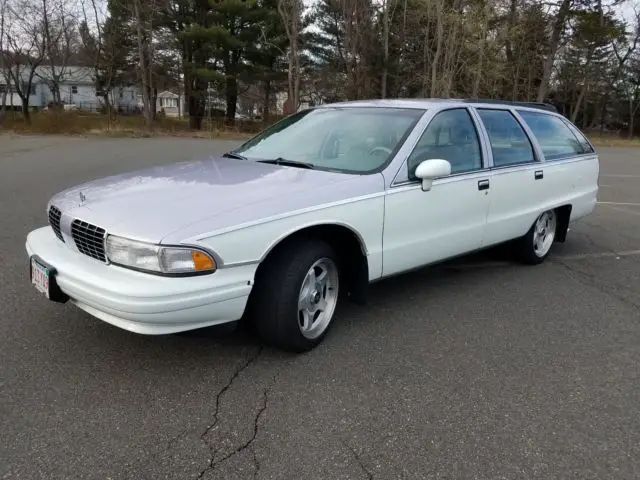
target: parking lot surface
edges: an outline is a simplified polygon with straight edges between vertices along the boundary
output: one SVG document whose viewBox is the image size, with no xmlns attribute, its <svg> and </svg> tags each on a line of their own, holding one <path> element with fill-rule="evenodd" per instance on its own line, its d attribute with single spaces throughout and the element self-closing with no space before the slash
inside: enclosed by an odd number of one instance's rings
<svg viewBox="0 0 640 480">
<path fill-rule="evenodd" d="M 0 479 L 341 479 L 394 478 L 509 479 L 523 478 L 638 479 L 640 471 L 640 150 L 601 149 L 600 202 L 591 216 L 573 226 L 566 244 L 556 246 L 548 263 L 531 268 L 512 263 L 502 251 L 488 252 L 374 284 L 369 306 L 341 305 L 336 323 L 323 344 L 308 354 L 294 356 L 264 347 L 247 333 L 216 328 L 179 335 L 151 337 L 128 333 L 93 318 L 70 305 L 50 304 L 30 286 L 24 242 L 27 232 L 46 223 L 45 203 L 53 193 L 82 181 L 140 167 L 188 159 L 228 150 L 232 143 L 176 139 L 98 139 L 0 136 Z"/>
</svg>

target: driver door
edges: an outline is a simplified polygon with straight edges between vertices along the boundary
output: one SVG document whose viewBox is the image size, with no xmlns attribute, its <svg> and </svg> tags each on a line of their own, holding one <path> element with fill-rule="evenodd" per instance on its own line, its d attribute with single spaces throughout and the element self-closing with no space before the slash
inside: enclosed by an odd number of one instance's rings
<svg viewBox="0 0 640 480">
<path fill-rule="evenodd" d="M 455 108 L 438 112 L 426 127 L 420 139 L 404 165 L 410 181 L 393 184 L 386 194 L 383 241 L 383 277 L 433 263 L 481 248 L 485 232 L 490 196 L 490 179 L 486 156 L 483 151 L 475 121 L 467 108 Z M 444 159 L 450 162 L 452 167 L 451 176 L 434 180 L 431 190 L 423 192 L 421 182 L 413 175 L 418 163 L 429 159 Z"/>
</svg>

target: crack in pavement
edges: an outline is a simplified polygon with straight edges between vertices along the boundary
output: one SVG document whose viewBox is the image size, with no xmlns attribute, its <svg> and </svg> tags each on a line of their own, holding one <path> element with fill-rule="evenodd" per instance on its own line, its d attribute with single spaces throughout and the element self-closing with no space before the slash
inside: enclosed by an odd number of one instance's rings
<svg viewBox="0 0 640 480">
<path fill-rule="evenodd" d="M 267 408 L 269 388 L 265 388 L 263 391 L 263 404 L 257 413 L 256 417 L 254 419 L 254 425 L 253 432 L 252 436 L 248 440 L 225 456 L 219 460 L 212 463 L 210 467 L 211 470 L 215 469 L 218 465 L 224 462 L 235 455 L 243 451 L 250 446 L 254 441 L 256 439 L 259 428 L 260 419 L 263 414 Z M 257 469 L 254 472 L 254 477 L 257 476 Z M 257 465 L 258 470 L 260 465 Z"/>
<path fill-rule="evenodd" d="M 257 457 L 255 448 L 252 448 L 252 453 L 254 465 L 254 473 L 253 478 L 257 480 L 258 476 L 261 466 L 259 461 Z"/>
<path fill-rule="evenodd" d="M 627 305 L 632 307 L 640 312 L 640 304 L 615 291 L 613 291 L 607 288 L 601 283 L 596 280 L 595 275 L 585 272 L 567 264 L 565 262 L 556 260 L 555 263 L 565 268 L 576 281 L 585 285 L 595 288 L 595 289 L 620 301 Z M 624 289 L 633 293 L 637 293 L 636 292 L 622 285 L 616 285 L 616 288 L 620 289 Z"/>
<path fill-rule="evenodd" d="M 611 227 L 607 227 L 596 223 L 592 223 L 583 219 L 582 224 L 589 227 L 589 228 L 596 229 L 607 234 L 611 229 Z M 638 242 L 638 237 L 627 235 L 619 227 L 616 232 L 616 235 L 623 239 L 628 240 L 634 242 Z M 585 235 L 586 232 L 579 229 L 574 230 L 581 235 Z M 598 244 L 594 242 L 598 247 L 608 248 L 601 244 Z"/>
<path fill-rule="evenodd" d="M 202 478 L 208 471 L 213 469 L 218 462 L 215 462 L 215 457 L 218 450 L 208 442 L 206 438 L 210 431 L 218 425 L 218 415 L 220 412 L 220 400 L 225 393 L 231 386 L 238 376 L 256 361 L 264 349 L 264 347 L 262 346 L 237 369 L 226 384 L 226 385 L 222 387 L 216 396 L 216 406 L 213 415 L 213 421 L 200 436 L 200 438 L 209 449 L 210 457 L 209 462 L 209 466 L 200 472 L 197 478 Z"/>
<path fill-rule="evenodd" d="M 363 473 L 367 476 L 368 480 L 373 480 L 373 474 L 372 474 L 354 448 L 350 446 L 347 442 L 343 441 L 343 445 L 350 451 L 354 459 L 355 459 Z"/>
<path fill-rule="evenodd" d="M 252 364 L 256 361 L 263 351 L 264 347 L 260 346 L 254 354 L 245 361 L 234 373 L 229 380 L 217 394 L 216 397 L 215 408 L 212 422 L 205 430 L 200 437 L 202 441 L 208 448 L 210 452 L 210 456 L 209 465 L 198 474 L 197 478 L 201 478 L 209 471 L 214 469 L 221 461 L 215 461 L 215 456 L 218 450 L 206 440 L 206 437 L 211 430 L 217 426 L 219 419 L 220 404 L 221 398 L 229 389 L 238 376 Z M 261 415 L 262 411 L 261 410 L 257 416 Z M 265 409 L 266 407 L 266 398 L 265 400 Z"/>
</svg>

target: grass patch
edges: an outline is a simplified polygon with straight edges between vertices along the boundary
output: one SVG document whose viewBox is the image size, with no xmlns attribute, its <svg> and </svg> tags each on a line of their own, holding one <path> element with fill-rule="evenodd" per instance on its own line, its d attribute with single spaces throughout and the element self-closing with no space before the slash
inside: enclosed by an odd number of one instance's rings
<svg viewBox="0 0 640 480">
<path fill-rule="evenodd" d="M 139 115 L 120 115 L 109 117 L 103 114 L 75 111 L 41 111 L 31 113 L 31 123 L 27 124 L 21 112 L 7 112 L 2 125 L 2 131 L 17 134 L 70 135 L 142 138 L 160 136 L 175 136 L 193 138 L 241 140 L 246 139 L 257 133 L 267 126 L 264 122 L 252 121 L 239 121 L 232 125 L 226 124 L 223 119 L 204 119 L 202 130 L 193 130 L 189 128 L 188 119 L 183 119 L 167 117 L 159 117 L 154 121 L 151 130 L 147 129 L 143 117 Z"/>
<path fill-rule="evenodd" d="M 202 130 L 193 130 L 189 128 L 188 118 L 157 117 L 150 131 L 146 128 L 144 118 L 140 115 L 116 115 L 109 119 L 106 115 L 81 111 L 60 111 L 50 110 L 32 112 L 31 123 L 27 124 L 20 112 L 6 112 L 0 131 L 7 133 L 22 134 L 39 134 L 142 138 L 171 136 L 189 138 L 240 140 L 246 140 L 282 117 L 273 117 L 269 123 L 258 121 L 238 121 L 233 125 L 226 124 L 222 118 L 204 119 Z M 640 138 L 627 138 L 613 134 L 587 133 L 595 147 L 619 147 L 636 148 L 640 147 Z"/>
<path fill-rule="evenodd" d="M 589 135 L 589 140 L 597 147 L 619 147 L 636 148 L 640 147 L 640 138 L 635 137 L 629 138 L 625 138 L 614 136 L 601 135 L 595 134 L 597 135 Z"/>
</svg>

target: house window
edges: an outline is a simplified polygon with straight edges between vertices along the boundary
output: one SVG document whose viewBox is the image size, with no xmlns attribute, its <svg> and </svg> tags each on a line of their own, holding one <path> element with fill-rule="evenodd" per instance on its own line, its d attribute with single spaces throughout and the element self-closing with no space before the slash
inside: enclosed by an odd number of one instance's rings
<svg viewBox="0 0 640 480">
<path fill-rule="evenodd" d="M 177 106 L 177 99 L 173 98 L 166 98 L 162 97 L 160 100 L 160 104 L 162 108 L 176 108 Z"/>
<path fill-rule="evenodd" d="M 78 89 L 77 85 L 72 85 L 71 88 L 71 92 L 72 94 L 76 94 L 78 93 Z"/>
</svg>

